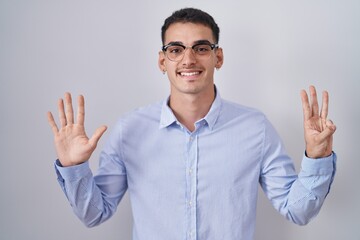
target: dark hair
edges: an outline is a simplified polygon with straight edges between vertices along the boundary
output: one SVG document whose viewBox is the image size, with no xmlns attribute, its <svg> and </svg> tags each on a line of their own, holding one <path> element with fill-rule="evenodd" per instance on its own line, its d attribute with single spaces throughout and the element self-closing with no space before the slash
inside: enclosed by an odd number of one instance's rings
<svg viewBox="0 0 360 240">
<path fill-rule="evenodd" d="M 193 8 L 185 8 L 176 11 L 164 21 L 164 24 L 161 29 L 161 35 L 162 43 L 165 44 L 165 33 L 171 24 L 178 23 L 189 23 L 202 24 L 208 27 L 212 30 L 213 36 L 215 40 L 215 43 L 218 43 L 219 39 L 219 34 L 220 30 L 218 26 L 211 15 L 201 10 Z"/>
</svg>

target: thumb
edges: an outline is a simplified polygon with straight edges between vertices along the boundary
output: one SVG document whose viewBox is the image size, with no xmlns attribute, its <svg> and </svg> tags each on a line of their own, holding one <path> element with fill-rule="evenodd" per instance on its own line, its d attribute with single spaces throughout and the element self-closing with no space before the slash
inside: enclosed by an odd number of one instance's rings
<svg viewBox="0 0 360 240">
<path fill-rule="evenodd" d="M 92 136 L 89 140 L 90 144 L 96 146 L 99 140 L 107 129 L 107 126 L 104 125 L 100 127 L 96 129 L 96 130 Z"/>
<path fill-rule="evenodd" d="M 336 126 L 332 121 L 328 119 L 327 121 L 326 119 L 326 127 L 329 128 L 333 131 L 333 134 L 336 130 Z"/>
<path fill-rule="evenodd" d="M 318 136 L 318 141 L 321 142 L 325 141 L 327 139 L 333 135 L 336 130 L 336 126 L 330 121 L 327 121 L 326 127 L 325 128 Z"/>
</svg>

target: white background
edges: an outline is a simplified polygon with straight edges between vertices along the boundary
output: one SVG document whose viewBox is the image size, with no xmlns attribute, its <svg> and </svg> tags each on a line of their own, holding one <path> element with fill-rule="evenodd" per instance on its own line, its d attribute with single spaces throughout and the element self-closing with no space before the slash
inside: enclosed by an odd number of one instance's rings
<svg viewBox="0 0 360 240">
<path fill-rule="evenodd" d="M 359 156 L 360 50 L 360 1 L 355 0 L 253 1 L 159 1 L 110 1 L 0 0 L 0 222 L 0 238 L 5 240 L 18 239 L 118 239 L 131 239 L 132 219 L 128 194 L 123 200 L 113 218 L 99 227 L 88 229 L 75 217 L 56 180 L 53 163 L 56 157 L 53 145 L 53 136 L 46 119 L 46 111 L 51 110 L 57 116 L 56 103 L 66 90 L 76 95 L 84 93 L 86 100 L 86 127 L 89 134 L 102 124 L 108 125 L 110 132 L 116 120 L 127 111 L 162 99 L 169 94 L 169 82 L 157 67 L 158 52 L 161 47 L 160 32 L 164 19 L 177 9 L 190 6 L 200 8 L 210 13 L 221 27 L 220 44 L 224 49 L 225 61 L 223 68 L 215 74 L 216 83 L 223 98 L 260 109 L 267 115 L 282 137 L 289 153 L 294 159 L 298 170 L 304 149 L 300 90 L 313 84 L 320 90 L 327 89 L 330 93 L 330 117 L 336 124 L 338 129 L 335 135 L 334 148 L 338 155 L 338 170 L 332 189 L 318 217 L 305 227 L 299 227 L 288 222 L 274 210 L 261 192 L 259 199 L 257 218 L 256 239 L 297 240 L 319 239 L 336 240 L 360 240 L 360 227 L 358 219 L 360 212 L 359 174 L 360 164 Z M 106 132 L 91 160 L 91 167 L 95 170 L 98 163 L 98 153 L 108 136 Z"/>
</svg>

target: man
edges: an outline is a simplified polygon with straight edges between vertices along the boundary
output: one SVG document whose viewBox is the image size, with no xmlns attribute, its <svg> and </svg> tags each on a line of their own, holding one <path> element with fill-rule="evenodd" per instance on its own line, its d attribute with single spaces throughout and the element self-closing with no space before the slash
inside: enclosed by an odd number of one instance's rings
<svg viewBox="0 0 360 240">
<path fill-rule="evenodd" d="M 328 93 L 324 91 L 320 113 L 315 88 L 310 86 L 310 104 L 306 91 L 301 92 L 303 108 L 306 149 L 299 175 L 295 173 L 293 162 L 287 155 L 277 133 L 263 114 L 256 110 L 223 100 L 214 84 L 214 69 L 222 66 L 224 57 L 222 49 L 218 46 L 219 28 L 211 16 L 201 10 L 186 8 L 175 12 L 166 20 L 162 29 L 163 47 L 159 54 L 159 67 L 170 79 L 170 97 L 163 102 L 138 109 L 120 119 L 100 155 L 100 166 L 95 177 L 90 170 L 88 161 L 106 127 L 99 127 L 90 139 L 86 136 L 84 128 L 84 98 L 79 95 L 77 118 L 75 123 L 70 93 L 65 93 L 65 102 L 61 98 L 58 103 L 61 129 L 57 127 L 52 114 L 48 112 L 48 119 L 54 133 L 58 159 L 55 164 L 59 182 L 77 216 L 88 226 L 95 226 L 111 217 L 124 194 L 128 189 L 134 218 L 133 240 L 173 240 L 182 239 L 217 240 L 221 239 L 238 240 L 251 240 L 254 233 L 257 195 L 259 183 L 275 208 L 288 219 L 298 224 L 305 224 L 316 215 L 329 191 L 335 172 L 336 155 L 332 151 L 332 137 L 336 127 L 328 118 Z"/>
</svg>

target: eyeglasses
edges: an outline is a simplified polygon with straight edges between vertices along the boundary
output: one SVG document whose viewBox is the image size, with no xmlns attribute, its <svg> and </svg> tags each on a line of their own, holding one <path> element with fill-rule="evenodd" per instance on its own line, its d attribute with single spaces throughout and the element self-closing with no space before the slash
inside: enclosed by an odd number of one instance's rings
<svg viewBox="0 0 360 240">
<path fill-rule="evenodd" d="M 172 42 L 162 47 L 162 50 L 169 60 L 173 61 L 178 62 L 182 60 L 185 54 L 185 52 L 187 48 L 191 48 L 194 54 L 197 59 L 207 59 L 211 54 L 211 50 L 219 48 L 218 44 L 211 44 L 210 42 L 206 41 L 201 41 L 191 46 L 186 47 L 182 44 L 178 42 Z"/>
</svg>

